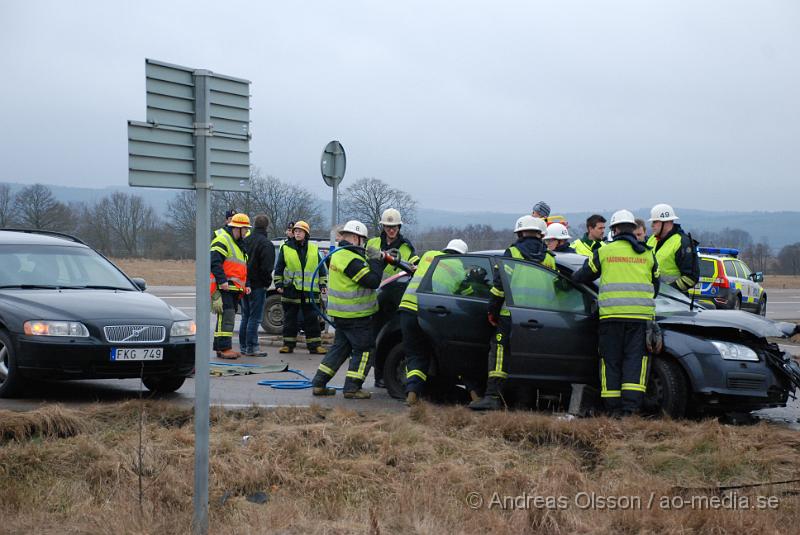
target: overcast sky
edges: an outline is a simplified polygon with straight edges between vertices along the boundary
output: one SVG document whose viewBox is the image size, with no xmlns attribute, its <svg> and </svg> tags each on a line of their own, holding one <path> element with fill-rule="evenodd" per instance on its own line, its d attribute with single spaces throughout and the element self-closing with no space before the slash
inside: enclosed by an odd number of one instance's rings
<svg viewBox="0 0 800 535">
<path fill-rule="evenodd" d="M 47 2 L 1 0 L 0 5 L 0 181 L 90 186 L 127 184 L 126 119 L 145 121 L 144 57 L 252 80 L 252 162 L 268 174 L 297 182 L 327 198 L 329 194 L 319 175 L 319 154 L 330 139 L 340 139 L 348 153 L 347 183 L 364 176 L 375 176 L 412 193 L 422 206 L 458 210 L 528 211 L 535 200 L 545 199 L 559 212 L 649 206 L 660 201 L 693 208 L 773 210 L 797 209 L 800 190 L 800 3 L 796 0 L 535 1 L 326 1 Z"/>
</svg>

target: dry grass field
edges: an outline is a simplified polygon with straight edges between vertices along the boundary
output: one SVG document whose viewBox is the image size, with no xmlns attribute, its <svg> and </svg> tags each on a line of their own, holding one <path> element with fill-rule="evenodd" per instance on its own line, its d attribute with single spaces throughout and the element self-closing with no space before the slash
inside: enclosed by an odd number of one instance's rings
<svg viewBox="0 0 800 535">
<path fill-rule="evenodd" d="M 800 437 L 797 432 L 763 423 L 750 427 L 728 427 L 713 421 L 698 422 L 592 419 L 565 421 L 549 415 L 518 412 L 477 415 L 461 407 L 437 407 L 424 404 L 404 414 L 358 413 L 340 409 L 249 409 L 236 412 L 212 411 L 210 505 L 211 533 L 240 534 L 265 533 L 367 534 L 452 533 L 518 534 L 523 533 L 796 533 L 800 520 L 800 483 L 776 484 L 720 491 L 718 487 L 799 479 Z M 63 534 L 101 534 L 188 533 L 192 509 L 193 429 L 191 411 L 166 404 L 145 402 L 143 463 L 138 462 L 139 402 L 103 405 L 79 411 L 50 407 L 27 413 L 0 412 L 0 533 Z M 264 505 L 246 499 L 259 491 L 269 498 Z M 139 473 L 142 477 L 142 498 L 139 502 Z"/>
<path fill-rule="evenodd" d="M 800 288 L 800 276 L 780 275 L 765 275 L 765 280 L 762 286 L 768 289 L 796 289 Z"/>
</svg>

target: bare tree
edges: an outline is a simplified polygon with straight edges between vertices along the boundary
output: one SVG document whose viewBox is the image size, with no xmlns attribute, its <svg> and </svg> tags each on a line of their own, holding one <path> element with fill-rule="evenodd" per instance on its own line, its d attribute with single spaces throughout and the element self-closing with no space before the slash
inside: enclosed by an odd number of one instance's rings
<svg viewBox="0 0 800 535">
<path fill-rule="evenodd" d="M 380 218 L 383 211 L 389 208 L 394 208 L 400 211 L 404 223 L 415 223 L 417 202 L 409 194 L 373 177 L 366 177 L 356 181 L 345 189 L 341 209 L 346 219 L 357 219 L 363 222 L 375 233 L 380 233 Z"/>
<path fill-rule="evenodd" d="M 112 238 L 114 254 L 125 256 L 140 256 L 144 247 L 146 235 L 157 226 L 158 220 L 152 207 L 147 204 L 141 196 L 120 192 L 116 192 L 101 200 L 96 207 L 99 222 L 107 226 Z"/>
<path fill-rule="evenodd" d="M 10 186 L 7 184 L 0 184 L 0 228 L 6 228 L 14 224 L 14 204 Z"/>
<path fill-rule="evenodd" d="M 50 189 L 42 184 L 36 184 L 22 189 L 16 194 L 14 202 L 14 211 L 17 218 L 17 226 L 25 228 L 60 231 L 70 230 L 73 219 L 67 206 L 55 199 Z"/>
<path fill-rule="evenodd" d="M 249 206 L 252 214 L 265 213 L 270 219 L 270 233 L 274 236 L 281 236 L 287 222 L 303 219 L 312 227 L 312 235 L 323 237 L 327 236 L 327 227 L 324 232 L 318 231 L 325 225 L 319 200 L 311 192 L 300 186 L 283 182 L 277 178 L 272 176 L 261 177 L 259 169 L 255 169 L 251 181 L 251 192 L 249 196 Z"/>
<path fill-rule="evenodd" d="M 795 276 L 800 274 L 800 242 L 793 244 L 784 246 L 778 254 L 778 260 L 782 274 L 795 275 Z"/>
</svg>

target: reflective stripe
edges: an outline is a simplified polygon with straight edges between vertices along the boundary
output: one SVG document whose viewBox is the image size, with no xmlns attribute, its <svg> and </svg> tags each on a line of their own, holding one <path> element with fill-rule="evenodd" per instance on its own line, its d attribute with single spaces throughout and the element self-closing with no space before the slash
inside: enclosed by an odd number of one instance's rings
<svg viewBox="0 0 800 535">
<path fill-rule="evenodd" d="M 503 371 L 504 363 L 504 347 L 501 343 L 502 339 L 502 334 L 498 333 L 496 336 L 496 348 L 495 365 L 494 370 L 489 372 L 489 377 L 503 378 L 503 379 L 507 378 L 508 374 Z"/>
<path fill-rule="evenodd" d="M 647 292 L 653 294 L 654 290 L 654 286 L 651 284 L 623 283 L 607 283 L 600 286 L 599 292 L 618 292 L 622 291 Z"/>
<path fill-rule="evenodd" d="M 329 299 L 328 307 L 330 311 L 337 312 L 363 312 L 372 311 L 376 305 L 371 302 L 353 304 L 339 303 L 332 304 Z"/>
<path fill-rule="evenodd" d="M 232 337 L 234 333 L 232 332 L 227 332 L 219 331 L 214 333 L 214 337 Z"/>
<path fill-rule="evenodd" d="M 656 306 L 653 298 L 626 298 L 620 297 L 618 298 L 600 298 L 598 301 L 600 307 L 608 307 L 631 306 L 652 307 Z"/>
<path fill-rule="evenodd" d="M 612 398 L 621 397 L 621 391 L 619 390 L 606 390 L 601 392 L 601 397 L 604 398 Z"/>
<path fill-rule="evenodd" d="M 319 364 L 319 370 L 328 375 L 332 377 L 335 375 L 335 371 L 332 369 L 323 364 Z"/>
<path fill-rule="evenodd" d="M 600 361 L 601 365 L 601 398 L 615 398 L 621 396 L 621 390 L 609 390 L 607 387 L 606 372 L 605 361 L 601 357 Z"/>
<path fill-rule="evenodd" d="M 422 371 L 418 370 L 410 370 L 412 371 L 407 371 L 406 376 L 407 379 L 410 379 L 415 376 L 420 378 L 423 381 L 427 381 L 427 376 Z"/>
<path fill-rule="evenodd" d="M 319 261 L 319 249 L 315 244 L 309 243 L 307 245 L 305 265 L 301 265 L 301 259 L 297 250 L 284 243 L 281 247 L 285 264 L 285 268 L 283 273 L 284 279 L 284 285 L 292 285 L 298 290 L 304 292 L 311 292 L 311 282 Z M 324 284 L 321 275 L 317 284 Z M 320 290 L 315 284 L 315 293 Z"/>
<path fill-rule="evenodd" d="M 645 355 L 642 358 L 642 363 L 640 377 L 640 384 L 644 386 L 646 386 L 646 379 L 647 375 L 646 374 L 648 362 L 648 357 L 649 356 Z"/>
<path fill-rule="evenodd" d="M 622 391 L 633 391 L 646 392 L 646 387 L 642 385 L 634 383 L 622 383 L 621 388 Z"/>
<path fill-rule="evenodd" d="M 336 298 L 347 299 L 353 299 L 361 297 L 368 296 L 373 290 L 365 288 L 361 289 L 347 291 L 343 291 L 331 289 L 328 290 L 328 295 Z"/>
<path fill-rule="evenodd" d="M 359 272 L 355 274 L 352 278 L 353 281 L 357 282 L 362 278 L 369 273 L 370 270 L 369 267 L 363 267 Z"/>
<path fill-rule="evenodd" d="M 660 278 L 662 282 L 667 283 L 665 284 L 670 284 L 678 279 L 678 276 L 675 276 L 662 273 Z"/>
</svg>

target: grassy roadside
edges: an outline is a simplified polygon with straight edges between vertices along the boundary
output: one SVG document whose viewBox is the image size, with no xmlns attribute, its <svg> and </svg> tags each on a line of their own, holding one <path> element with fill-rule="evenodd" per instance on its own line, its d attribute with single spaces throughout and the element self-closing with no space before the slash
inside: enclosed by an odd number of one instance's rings
<svg viewBox="0 0 800 535">
<path fill-rule="evenodd" d="M 195 264 L 193 260 L 160 260 L 138 259 L 112 259 L 116 264 L 131 277 L 143 277 L 150 286 L 190 286 L 194 285 L 194 274 Z M 768 288 L 796 289 L 800 288 L 800 276 L 766 275 L 763 287 Z"/>
<path fill-rule="evenodd" d="M 548 415 L 521 412 L 476 415 L 463 408 L 422 405 L 405 414 L 358 413 L 340 409 L 252 409 L 236 412 L 212 411 L 211 462 L 211 533 L 619 533 L 623 532 L 718 533 L 795 533 L 800 517 L 800 498 L 791 492 L 799 484 L 740 489 L 722 500 L 716 491 L 689 489 L 796 479 L 800 460 L 800 437 L 793 431 L 764 424 L 748 427 L 726 427 L 713 421 L 693 422 L 594 419 L 562 421 Z M 77 411 L 51 407 L 27 413 L 0 412 L 0 473 L 2 533 L 187 533 L 192 509 L 193 428 L 190 411 L 162 403 L 145 403 L 143 505 L 138 504 L 138 402 L 127 402 Z M 262 506 L 246 501 L 247 494 L 266 492 L 270 500 Z M 711 496 L 730 507 L 714 508 Z M 755 510 L 759 495 L 763 509 Z"/>
</svg>

